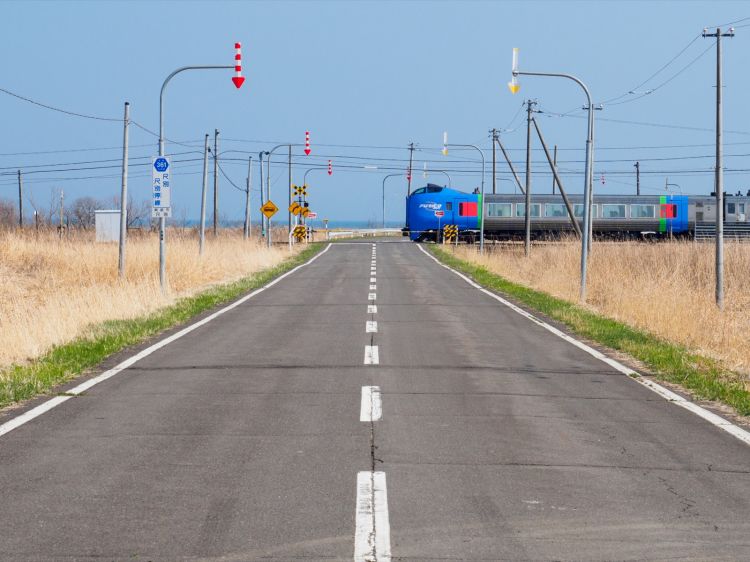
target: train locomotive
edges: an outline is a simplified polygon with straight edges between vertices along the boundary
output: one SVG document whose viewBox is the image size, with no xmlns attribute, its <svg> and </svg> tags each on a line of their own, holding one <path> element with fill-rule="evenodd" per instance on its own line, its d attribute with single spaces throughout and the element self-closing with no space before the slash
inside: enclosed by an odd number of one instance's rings
<svg viewBox="0 0 750 562">
<path fill-rule="evenodd" d="M 470 240 L 478 237 L 483 219 L 485 239 L 511 239 L 523 237 L 525 232 L 525 195 L 484 194 L 484 217 L 481 216 L 482 196 L 432 184 L 414 190 L 406 199 L 406 223 L 403 234 L 414 241 L 437 240 L 437 232 L 447 225 L 456 225 L 460 238 Z M 595 236 L 617 238 L 653 238 L 695 235 L 696 228 L 713 228 L 716 215 L 715 197 L 711 196 L 673 195 L 597 195 L 593 198 L 592 215 L 592 230 Z M 531 221 L 532 235 L 536 238 L 554 237 L 574 232 L 565 204 L 559 194 L 534 194 L 531 203 Z M 737 232 L 750 230 L 750 192 L 746 195 L 724 195 L 724 230 L 731 232 L 733 226 Z M 582 222 L 583 212 L 583 195 L 571 193 L 568 197 L 577 219 Z"/>
</svg>

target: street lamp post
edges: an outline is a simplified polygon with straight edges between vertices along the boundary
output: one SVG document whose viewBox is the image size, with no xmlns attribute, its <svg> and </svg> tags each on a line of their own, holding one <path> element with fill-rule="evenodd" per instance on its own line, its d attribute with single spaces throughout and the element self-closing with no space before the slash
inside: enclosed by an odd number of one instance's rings
<svg viewBox="0 0 750 562">
<path fill-rule="evenodd" d="M 445 150 L 443 154 L 447 154 L 447 147 L 455 147 L 472 148 L 476 150 L 480 153 L 482 160 L 481 194 L 480 197 L 480 207 L 479 211 L 480 217 L 480 254 L 482 254 L 484 250 L 484 189 L 485 181 L 484 183 L 485 169 L 485 157 L 483 151 L 475 145 L 471 144 L 454 144 L 444 143 Z"/>
<path fill-rule="evenodd" d="M 590 241 L 592 221 L 591 212 L 593 193 L 593 188 L 592 184 L 593 172 L 594 116 L 594 108 L 589 90 L 581 80 L 571 74 L 557 73 L 527 72 L 516 70 L 515 63 L 512 73 L 514 78 L 520 75 L 531 76 L 559 77 L 571 80 L 578 84 L 583 90 L 587 99 L 588 119 L 585 164 L 584 185 L 584 226 L 582 240 L 580 297 L 582 301 L 586 301 L 586 286 L 588 253 L 590 245 Z"/>
<path fill-rule="evenodd" d="M 387 179 L 391 177 L 403 176 L 403 173 L 392 173 L 384 176 L 382 183 L 382 228 L 385 229 L 385 184 Z"/>
<path fill-rule="evenodd" d="M 231 69 L 235 69 L 235 65 L 200 65 L 196 66 L 185 66 L 177 69 L 167 76 L 163 83 L 160 91 L 159 104 L 159 138 L 158 142 L 159 156 L 161 157 L 165 156 L 164 118 L 164 93 L 167 85 L 175 75 L 188 70 Z M 159 273 L 160 285 L 163 292 L 167 291 L 166 280 L 166 246 L 165 233 L 166 217 L 162 216 L 159 219 Z"/>
<path fill-rule="evenodd" d="M 266 152 L 267 158 L 266 175 L 267 201 L 270 201 L 270 188 L 271 184 L 270 180 L 271 176 L 271 163 L 270 165 L 271 156 L 275 150 L 286 146 L 289 150 L 290 169 L 289 167 L 289 185 L 287 186 L 288 196 L 288 203 L 291 207 L 291 149 L 295 146 L 299 146 L 301 144 L 285 143 L 274 146 L 270 151 Z M 267 228 L 268 236 L 267 240 L 269 248 L 271 245 L 271 221 L 269 217 L 268 222 L 268 230 Z M 288 214 L 288 223 L 289 229 L 291 232 L 291 211 Z"/>
<path fill-rule="evenodd" d="M 451 183 L 452 183 L 451 177 L 446 171 L 442 170 L 440 170 L 426 169 L 425 172 L 430 173 L 440 173 L 444 174 L 447 178 L 448 182 L 447 187 L 451 187 Z"/>
</svg>

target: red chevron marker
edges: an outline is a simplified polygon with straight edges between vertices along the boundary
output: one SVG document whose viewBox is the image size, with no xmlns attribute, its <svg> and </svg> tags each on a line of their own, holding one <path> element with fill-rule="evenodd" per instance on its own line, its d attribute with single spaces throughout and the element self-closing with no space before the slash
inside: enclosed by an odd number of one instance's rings
<svg viewBox="0 0 750 562">
<path fill-rule="evenodd" d="M 310 135 L 309 131 L 305 131 L 305 147 L 304 152 L 306 155 L 310 155 L 311 151 L 310 146 Z"/>
<path fill-rule="evenodd" d="M 241 43 L 237 42 L 235 45 L 236 52 L 235 57 L 235 75 L 232 80 L 237 89 L 241 88 L 246 78 L 242 76 L 241 55 Z"/>
<path fill-rule="evenodd" d="M 329 176 L 332 175 L 332 161 L 330 160 L 328 160 L 328 174 Z"/>
</svg>

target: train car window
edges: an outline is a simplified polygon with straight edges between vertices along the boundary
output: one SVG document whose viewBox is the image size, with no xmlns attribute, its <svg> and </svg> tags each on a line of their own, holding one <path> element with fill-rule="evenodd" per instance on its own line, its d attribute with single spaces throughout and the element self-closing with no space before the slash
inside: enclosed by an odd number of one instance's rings
<svg viewBox="0 0 750 562">
<path fill-rule="evenodd" d="M 448 211 L 452 211 L 452 202 L 446 202 L 445 206 L 445 210 Z"/>
<path fill-rule="evenodd" d="M 728 203 L 727 206 L 727 214 L 736 214 L 736 207 L 735 203 Z"/>
<path fill-rule="evenodd" d="M 545 217 L 563 217 L 567 216 L 567 212 L 566 208 L 564 204 L 545 204 Z"/>
<path fill-rule="evenodd" d="M 574 213 L 576 217 L 582 218 L 584 213 L 584 204 L 574 204 Z M 592 218 L 598 218 L 597 210 L 598 212 L 598 207 L 595 203 L 592 207 Z"/>
<path fill-rule="evenodd" d="M 745 203 L 739 203 L 738 206 L 738 214 L 745 214 Z"/>
<path fill-rule="evenodd" d="M 602 204 L 602 218 L 608 219 L 613 218 L 626 218 L 626 205 L 612 204 Z"/>
<path fill-rule="evenodd" d="M 531 217 L 541 217 L 541 204 L 532 204 L 531 213 L 530 212 Z M 525 217 L 525 203 L 516 203 L 516 217 Z"/>
<path fill-rule="evenodd" d="M 631 214 L 631 218 L 635 219 L 644 218 L 656 218 L 656 212 L 655 205 L 633 204 L 630 210 Z"/>
<path fill-rule="evenodd" d="M 512 203 L 489 203 L 487 206 L 487 217 L 512 217 Z"/>
<path fill-rule="evenodd" d="M 424 188 L 420 188 L 412 192 L 412 195 L 422 194 L 426 192 L 427 190 L 427 189 L 423 187 Z"/>
<path fill-rule="evenodd" d="M 428 193 L 433 193 L 440 192 L 444 189 L 442 187 L 430 185 L 425 188 Z"/>
</svg>

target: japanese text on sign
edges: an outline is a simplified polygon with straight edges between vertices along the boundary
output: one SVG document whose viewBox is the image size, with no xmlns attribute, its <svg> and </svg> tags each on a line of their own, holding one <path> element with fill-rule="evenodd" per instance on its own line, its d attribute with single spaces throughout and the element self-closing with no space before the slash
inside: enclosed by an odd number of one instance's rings
<svg viewBox="0 0 750 562">
<path fill-rule="evenodd" d="M 170 161 L 168 157 L 159 157 L 153 159 L 152 166 L 152 217 L 171 217 L 171 178 Z"/>
</svg>

